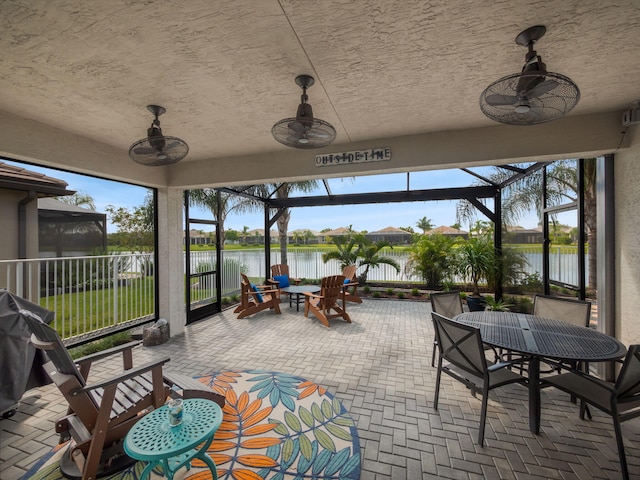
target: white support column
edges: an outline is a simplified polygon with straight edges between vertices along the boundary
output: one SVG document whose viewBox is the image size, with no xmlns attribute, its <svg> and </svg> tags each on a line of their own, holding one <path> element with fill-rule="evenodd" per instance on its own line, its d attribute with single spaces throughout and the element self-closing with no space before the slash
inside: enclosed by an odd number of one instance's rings
<svg viewBox="0 0 640 480">
<path fill-rule="evenodd" d="M 157 271 L 159 286 L 159 317 L 167 319 L 170 325 L 170 332 L 171 336 L 182 334 L 186 323 L 186 310 L 184 300 L 185 296 L 184 287 L 184 258 L 182 245 L 183 237 L 183 193 L 182 189 L 164 188 L 158 188 L 158 266 Z"/>
</svg>

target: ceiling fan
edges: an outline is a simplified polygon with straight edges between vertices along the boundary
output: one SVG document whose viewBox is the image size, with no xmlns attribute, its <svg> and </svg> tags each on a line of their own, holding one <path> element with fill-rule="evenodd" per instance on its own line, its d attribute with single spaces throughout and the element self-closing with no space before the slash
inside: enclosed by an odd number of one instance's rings
<svg viewBox="0 0 640 480">
<path fill-rule="evenodd" d="M 546 26 L 533 26 L 520 33 L 515 40 L 516 44 L 527 47 L 528 51 L 525 57 L 525 63 L 520 73 L 505 76 L 488 86 L 482 93 L 480 97 L 480 108 L 486 116 L 498 122 L 513 125 L 532 125 L 552 121 L 565 115 L 576 106 L 580 98 L 580 92 L 576 84 L 567 77 L 556 73 L 548 72 L 541 58 L 533 48 L 534 44 L 546 33 Z"/>
<path fill-rule="evenodd" d="M 129 149 L 129 155 L 132 160 L 140 164 L 148 166 L 161 166 L 175 163 L 185 158 L 189 150 L 188 144 L 179 138 L 168 136 L 164 136 L 160 127 L 160 122 L 158 117 L 166 112 L 166 108 L 156 105 L 148 105 L 147 108 L 155 117 L 150 127 L 147 131 L 147 138 L 136 141 Z"/>
<path fill-rule="evenodd" d="M 295 80 L 296 84 L 303 89 L 300 103 L 295 118 L 286 118 L 277 122 L 272 128 L 271 132 L 275 140 L 287 146 L 302 149 L 321 148 L 329 145 L 336 139 L 336 129 L 330 124 L 320 119 L 313 117 L 312 106 L 307 102 L 308 98 L 306 92 L 307 89 L 314 84 L 314 78 L 308 75 L 298 75 Z"/>
</svg>

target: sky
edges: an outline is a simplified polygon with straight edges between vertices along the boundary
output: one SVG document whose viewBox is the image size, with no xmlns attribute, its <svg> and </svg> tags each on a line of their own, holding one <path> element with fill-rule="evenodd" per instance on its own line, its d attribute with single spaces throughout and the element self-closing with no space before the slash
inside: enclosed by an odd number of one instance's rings
<svg viewBox="0 0 640 480">
<path fill-rule="evenodd" d="M 456 223 L 456 201 L 432 201 L 383 204 L 292 208 L 288 231 L 307 229 L 315 231 L 352 226 L 353 230 L 370 232 L 389 227 L 412 227 L 416 232 L 420 232 L 416 224 L 423 216 L 430 220 L 433 226 L 450 226 Z M 69 189 L 89 195 L 93 198 L 98 212 L 104 212 L 107 205 L 130 209 L 143 204 L 148 188 L 135 186 L 7 160 L 3 162 L 66 181 Z M 407 190 L 407 173 L 376 175 L 329 180 L 332 194 L 362 193 Z M 476 177 L 457 169 L 431 171 L 411 173 L 409 177 L 410 189 L 422 189 L 468 186 L 477 182 Z M 252 213 L 230 214 L 225 223 L 225 228 L 240 231 L 246 226 L 251 230 L 264 227 L 264 214 L 262 210 Z M 522 218 L 518 225 L 527 228 L 535 228 L 538 223 L 537 217 L 532 213 Z M 206 210 L 190 208 L 191 218 L 212 219 L 212 215 Z M 312 193 L 291 193 L 292 197 L 327 193 L 322 182 L 318 182 L 318 188 Z M 108 222 L 107 233 L 117 232 L 117 227 Z M 477 173 L 489 173 L 490 166 L 473 170 Z M 201 229 L 207 231 L 211 228 L 203 224 Z M 480 213 L 478 220 L 487 220 Z M 462 224 L 463 230 L 468 230 L 468 225 Z"/>
</svg>

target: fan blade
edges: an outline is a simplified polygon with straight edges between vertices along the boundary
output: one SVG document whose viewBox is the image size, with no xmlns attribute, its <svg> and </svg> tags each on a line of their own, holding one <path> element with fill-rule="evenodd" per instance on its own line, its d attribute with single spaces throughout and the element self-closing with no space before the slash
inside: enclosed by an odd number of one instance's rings
<svg viewBox="0 0 640 480">
<path fill-rule="evenodd" d="M 527 98 L 535 98 L 540 96 L 551 91 L 556 88 L 559 84 L 556 80 L 550 79 L 552 80 L 546 80 L 536 86 L 527 92 Z"/>
<path fill-rule="evenodd" d="M 508 95 L 493 94 L 487 96 L 485 99 L 488 105 L 495 106 L 515 105 L 518 101 L 517 97 Z"/>
<path fill-rule="evenodd" d="M 181 142 L 177 141 L 175 141 L 167 145 L 161 150 L 166 151 L 167 151 L 177 146 L 181 145 Z"/>
<path fill-rule="evenodd" d="M 137 154 L 141 155 L 155 153 L 156 151 L 156 149 L 147 147 L 138 147 L 133 150 L 134 153 Z"/>
<path fill-rule="evenodd" d="M 307 133 L 308 138 L 309 137 L 322 138 L 328 138 L 331 136 L 327 133 L 322 131 L 314 130 L 309 130 Z"/>
<path fill-rule="evenodd" d="M 296 121 L 288 124 L 288 128 L 292 131 L 296 133 L 300 133 L 304 132 L 306 128 L 304 124 L 301 122 Z"/>
</svg>

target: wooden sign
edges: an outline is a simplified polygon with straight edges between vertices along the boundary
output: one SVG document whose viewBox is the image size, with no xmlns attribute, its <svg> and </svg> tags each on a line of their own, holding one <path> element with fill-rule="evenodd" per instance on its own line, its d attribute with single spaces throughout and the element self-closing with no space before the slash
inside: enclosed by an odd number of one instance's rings
<svg viewBox="0 0 640 480">
<path fill-rule="evenodd" d="M 384 147 L 382 148 L 374 148 L 366 150 L 337 153 L 320 154 L 315 156 L 315 163 L 316 167 L 320 167 L 340 165 L 371 162 L 386 161 L 391 159 L 391 151 L 390 147 Z"/>
</svg>

